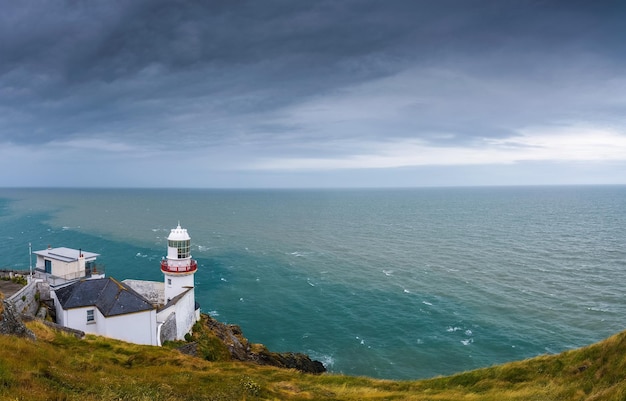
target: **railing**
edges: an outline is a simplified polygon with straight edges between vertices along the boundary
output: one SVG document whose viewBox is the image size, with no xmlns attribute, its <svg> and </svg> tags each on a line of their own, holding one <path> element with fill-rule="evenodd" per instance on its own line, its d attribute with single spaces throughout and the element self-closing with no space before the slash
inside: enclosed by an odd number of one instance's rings
<svg viewBox="0 0 626 401">
<path fill-rule="evenodd" d="M 104 276 L 105 272 L 104 266 L 99 266 L 96 268 L 92 267 L 90 271 L 81 271 L 70 273 L 66 275 L 61 276 L 53 275 L 50 273 L 46 273 L 45 269 L 42 265 L 41 267 L 36 267 L 33 271 L 34 277 L 42 279 L 46 281 L 51 285 L 54 286 L 77 280 L 81 279 L 90 278 L 94 276 Z"/>
<path fill-rule="evenodd" d="M 188 265 L 178 266 L 170 266 L 167 260 L 161 260 L 161 269 L 163 272 L 182 273 L 186 273 L 195 272 L 197 269 L 197 263 L 195 260 L 191 259 Z"/>
</svg>

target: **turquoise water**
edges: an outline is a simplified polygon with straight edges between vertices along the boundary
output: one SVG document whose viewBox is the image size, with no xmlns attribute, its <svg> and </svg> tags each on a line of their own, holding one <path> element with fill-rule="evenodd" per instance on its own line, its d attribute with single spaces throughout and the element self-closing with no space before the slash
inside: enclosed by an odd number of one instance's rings
<svg viewBox="0 0 626 401">
<path fill-rule="evenodd" d="M 179 220 L 192 236 L 192 253 L 199 263 L 196 295 L 203 309 L 222 321 L 241 325 L 247 337 L 276 351 L 304 352 L 325 363 L 329 371 L 396 379 L 431 377 L 566 350 L 595 342 L 626 328 L 626 187 L 515 187 L 383 190 L 226 190 L 0 189 L 0 267 L 28 268 L 28 241 L 36 251 L 50 245 L 78 248 L 102 254 L 97 260 L 105 265 L 109 277 L 162 280 L 158 262 L 165 253 L 165 238 Z"/>
</svg>

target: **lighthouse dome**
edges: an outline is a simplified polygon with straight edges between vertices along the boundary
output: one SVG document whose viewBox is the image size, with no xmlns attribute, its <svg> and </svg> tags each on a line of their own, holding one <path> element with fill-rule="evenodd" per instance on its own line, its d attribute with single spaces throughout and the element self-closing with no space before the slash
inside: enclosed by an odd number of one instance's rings
<svg viewBox="0 0 626 401">
<path fill-rule="evenodd" d="M 183 241 L 190 240 L 190 237 L 188 233 L 187 234 L 187 229 L 181 228 L 180 223 L 176 228 L 172 229 L 167 239 L 170 241 Z"/>
</svg>

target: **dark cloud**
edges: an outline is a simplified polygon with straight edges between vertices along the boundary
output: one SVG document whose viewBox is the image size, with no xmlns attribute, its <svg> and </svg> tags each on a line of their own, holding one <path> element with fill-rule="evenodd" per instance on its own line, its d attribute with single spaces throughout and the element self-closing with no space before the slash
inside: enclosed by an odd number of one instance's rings
<svg viewBox="0 0 626 401">
<path fill-rule="evenodd" d="M 0 141 L 20 143 L 42 143 L 76 137 L 108 137 L 166 146 L 175 138 L 192 144 L 259 141 L 270 144 L 282 141 L 287 131 L 291 141 L 310 142 L 336 135 L 355 136 L 359 133 L 311 133 L 310 128 L 282 117 L 281 110 L 362 84 L 413 69 L 447 69 L 493 80 L 534 80 L 558 91 L 573 80 L 585 80 L 586 68 L 571 68 L 584 56 L 603 60 L 592 67 L 605 68 L 609 76 L 624 67 L 623 44 L 620 40 L 624 10 L 620 2 L 496 1 L 311 1 L 147 1 L 67 2 L 2 2 L 0 21 Z M 421 84 L 415 87 L 423 101 L 403 110 L 410 123 L 385 136 L 417 136 L 446 145 L 439 133 L 453 133 L 454 141 L 467 142 L 478 136 L 504 137 L 532 119 L 536 124 L 555 117 L 543 107 L 535 107 L 532 96 L 545 96 L 540 87 L 518 99 L 510 93 L 463 93 L 466 89 L 480 91 L 479 84 L 464 85 L 439 80 L 431 85 Z M 502 126 L 504 117 L 515 124 Z"/>
</svg>

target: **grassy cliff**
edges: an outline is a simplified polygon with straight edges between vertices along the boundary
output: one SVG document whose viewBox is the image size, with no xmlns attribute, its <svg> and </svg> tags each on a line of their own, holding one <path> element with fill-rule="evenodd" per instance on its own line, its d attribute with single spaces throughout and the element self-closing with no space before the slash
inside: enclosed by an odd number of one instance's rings
<svg viewBox="0 0 626 401">
<path fill-rule="evenodd" d="M 27 325 L 38 336 L 36 341 L 10 336 L 0 336 L 0 400 L 256 400 L 499 400 L 626 400 L 626 332 L 581 349 L 463 373 L 452 376 L 416 381 L 390 381 L 330 374 L 314 375 L 288 370 L 239 362 L 223 361 L 220 355 L 214 354 L 214 361 L 182 354 L 172 349 L 136 345 L 90 335 L 83 340 L 56 331 L 35 320 Z"/>
</svg>

